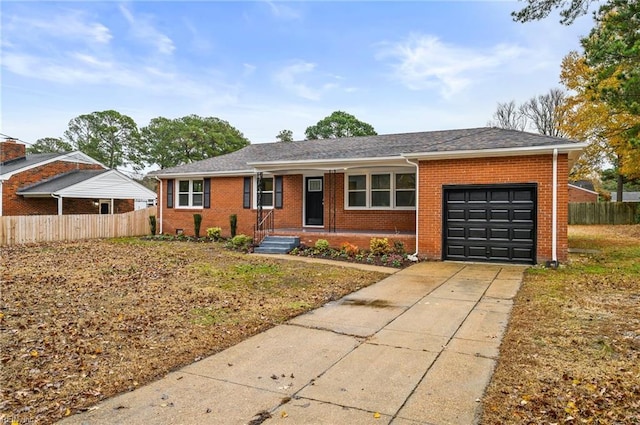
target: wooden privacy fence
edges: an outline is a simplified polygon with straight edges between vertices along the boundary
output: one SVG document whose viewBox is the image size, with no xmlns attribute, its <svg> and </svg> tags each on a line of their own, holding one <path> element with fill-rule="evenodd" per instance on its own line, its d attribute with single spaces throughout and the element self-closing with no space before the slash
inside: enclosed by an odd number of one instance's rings
<svg viewBox="0 0 640 425">
<path fill-rule="evenodd" d="M 127 213 L 110 215 L 45 215 L 23 216 L 8 216 L 0 217 L 0 245 L 10 245 L 56 241 L 66 241 L 87 239 L 150 235 L 149 215 L 156 215 L 156 206 Z"/>
<path fill-rule="evenodd" d="M 628 203 L 603 202 L 599 203 L 569 203 L 569 224 L 634 224 L 639 222 L 640 214 L 640 210 L 639 203 Z"/>
</svg>

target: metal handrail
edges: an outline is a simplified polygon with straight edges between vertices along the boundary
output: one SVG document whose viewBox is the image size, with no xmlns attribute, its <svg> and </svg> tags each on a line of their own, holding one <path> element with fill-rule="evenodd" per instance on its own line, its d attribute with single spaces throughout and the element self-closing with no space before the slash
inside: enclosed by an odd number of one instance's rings
<svg viewBox="0 0 640 425">
<path fill-rule="evenodd" d="M 274 210 L 269 210 L 267 214 L 254 226 L 254 244 L 259 245 L 270 232 L 271 234 L 274 230 Z"/>
</svg>

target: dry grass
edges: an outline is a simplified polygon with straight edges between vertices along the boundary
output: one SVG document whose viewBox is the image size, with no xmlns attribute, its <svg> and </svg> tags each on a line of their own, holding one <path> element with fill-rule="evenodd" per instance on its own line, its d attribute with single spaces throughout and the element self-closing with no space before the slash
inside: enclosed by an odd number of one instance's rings
<svg viewBox="0 0 640 425">
<path fill-rule="evenodd" d="M 20 422 L 49 423 L 90 406 L 100 400 L 123 391 L 128 391 L 153 380 L 180 366 L 221 350 L 289 318 L 380 280 L 383 274 L 339 267 L 276 260 L 226 251 L 217 244 L 142 241 L 134 239 L 124 239 L 2 248 L 0 323 L 0 423 Z"/>
<path fill-rule="evenodd" d="M 483 424 L 557 424 L 561 423 L 624 424 L 640 424 L 640 225 L 624 226 L 569 226 L 569 247 L 600 251 L 592 254 L 572 254 L 569 264 L 557 270 L 533 268 L 527 272 L 524 283 L 515 301 L 511 321 L 501 348 L 497 369 L 483 401 Z"/>
</svg>

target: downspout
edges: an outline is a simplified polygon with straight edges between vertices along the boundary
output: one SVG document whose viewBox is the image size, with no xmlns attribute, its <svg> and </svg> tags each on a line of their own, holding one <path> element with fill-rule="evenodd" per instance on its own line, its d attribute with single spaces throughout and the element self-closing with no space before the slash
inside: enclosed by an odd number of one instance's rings
<svg viewBox="0 0 640 425">
<path fill-rule="evenodd" d="M 408 255 L 407 258 L 412 261 L 418 261 L 419 231 L 419 170 L 419 162 L 417 159 L 415 163 L 410 161 L 408 158 L 404 158 L 406 162 L 416 167 L 416 185 L 415 192 L 416 202 L 415 233 L 416 238 L 415 245 L 415 250 L 414 254 Z"/>
<path fill-rule="evenodd" d="M 558 150 L 554 148 L 553 153 L 553 157 L 552 196 L 552 259 L 553 267 L 557 267 L 558 263 L 557 256 L 557 197 L 557 183 L 558 178 L 557 174 L 558 162 Z"/>
<path fill-rule="evenodd" d="M 62 197 L 58 195 L 52 193 L 51 196 L 56 199 L 57 199 L 57 203 L 58 215 L 62 215 Z"/>
<path fill-rule="evenodd" d="M 159 183 L 159 198 L 157 204 L 158 215 L 159 223 L 159 232 L 160 236 L 163 232 L 162 213 L 162 201 L 163 197 L 162 192 L 162 181 L 156 176 L 154 176 L 155 178 Z"/>
</svg>

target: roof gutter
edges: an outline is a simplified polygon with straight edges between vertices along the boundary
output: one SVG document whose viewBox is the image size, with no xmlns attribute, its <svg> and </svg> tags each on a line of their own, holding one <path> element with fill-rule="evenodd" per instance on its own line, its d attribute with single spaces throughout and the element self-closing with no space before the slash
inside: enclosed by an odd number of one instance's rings
<svg viewBox="0 0 640 425">
<path fill-rule="evenodd" d="M 546 146 L 536 146 L 513 148 L 502 148 L 475 150 L 444 151 L 436 152 L 427 152 L 402 154 L 403 157 L 411 159 L 429 160 L 448 159 L 466 158 L 491 157 L 516 156 L 529 155 L 552 154 L 555 152 L 562 154 L 563 153 L 577 152 L 581 151 L 589 145 L 583 141 L 582 143 L 573 143 L 560 145 Z"/>
</svg>

